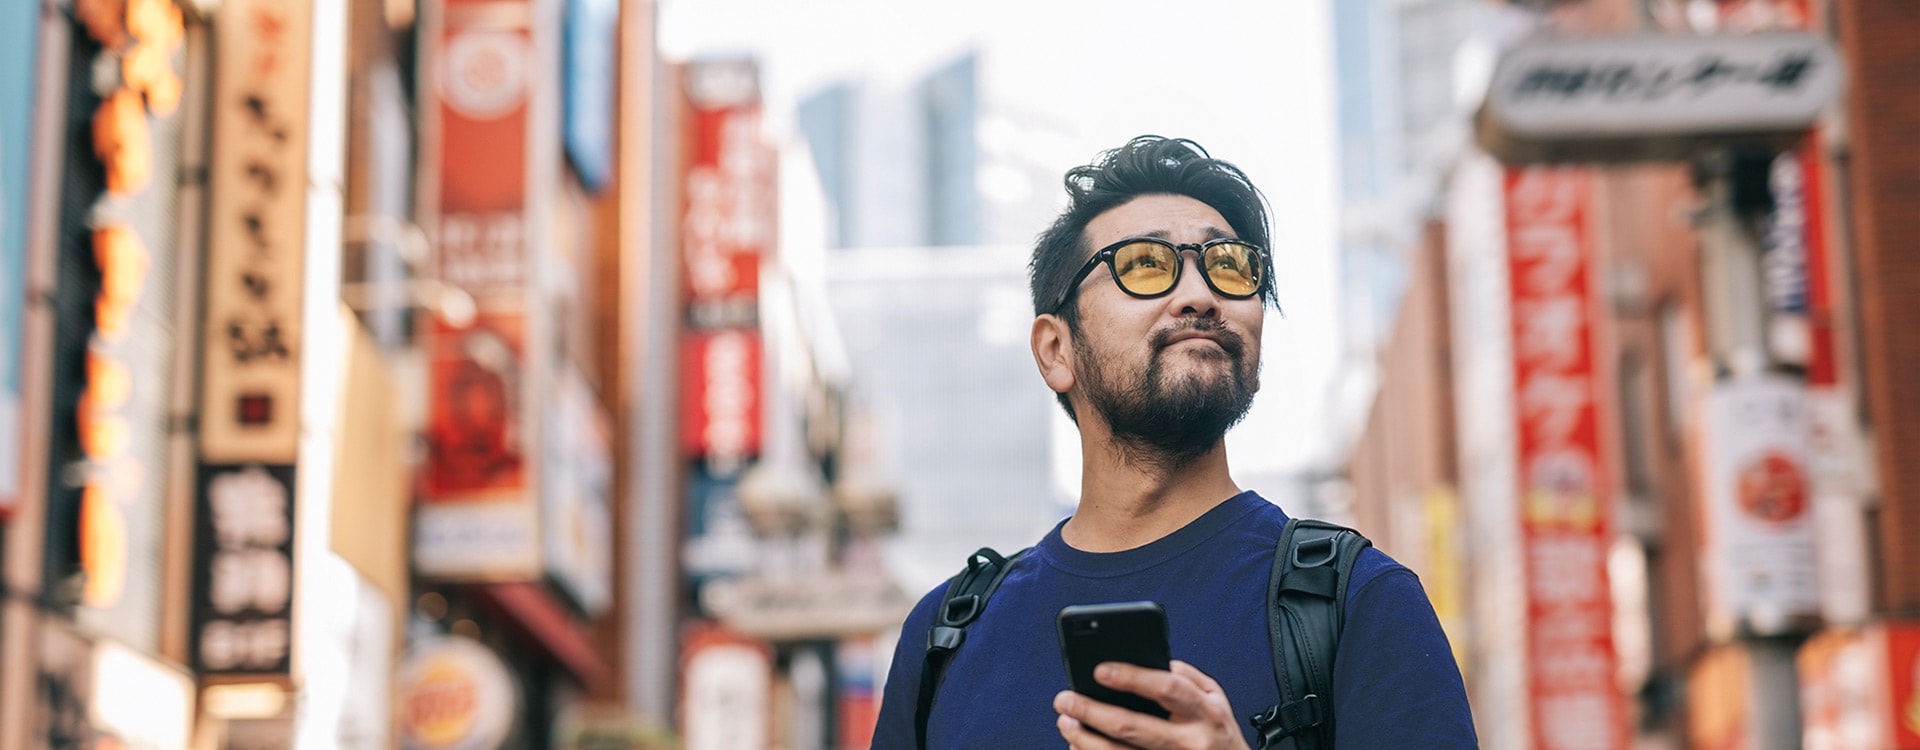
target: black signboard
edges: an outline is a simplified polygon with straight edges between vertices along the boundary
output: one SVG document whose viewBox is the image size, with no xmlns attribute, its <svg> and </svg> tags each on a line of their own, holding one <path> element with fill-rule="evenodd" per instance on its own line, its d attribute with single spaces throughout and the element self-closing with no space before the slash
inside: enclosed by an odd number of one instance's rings
<svg viewBox="0 0 1920 750">
<path fill-rule="evenodd" d="M 203 676 L 238 675 L 253 677 L 287 676 L 292 648 L 293 543 L 295 526 L 295 469 L 292 465 L 201 464 L 198 475 L 191 644 L 191 666 Z"/>
</svg>

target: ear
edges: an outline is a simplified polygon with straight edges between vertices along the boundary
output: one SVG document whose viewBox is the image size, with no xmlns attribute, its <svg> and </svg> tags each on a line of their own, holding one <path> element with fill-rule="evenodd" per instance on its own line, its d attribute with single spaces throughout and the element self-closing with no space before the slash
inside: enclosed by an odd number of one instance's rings
<svg viewBox="0 0 1920 750">
<path fill-rule="evenodd" d="M 1044 314 L 1036 317 L 1032 325 L 1030 344 L 1039 372 L 1049 388 L 1058 393 L 1064 393 L 1071 389 L 1075 380 L 1073 365 L 1072 333 L 1064 320 L 1053 314 Z"/>
</svg>

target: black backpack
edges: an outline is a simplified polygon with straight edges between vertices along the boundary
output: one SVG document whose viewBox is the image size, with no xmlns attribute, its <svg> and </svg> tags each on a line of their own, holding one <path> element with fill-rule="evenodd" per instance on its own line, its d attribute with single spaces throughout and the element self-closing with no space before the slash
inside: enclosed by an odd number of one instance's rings
<svg viewBox="0 0 1920 750">
<path fill-rule="evenodd" d="M 1333 663 L 1343 623 L 1347 586 L 1355 560 L 1371 542 L 1353 529 L 1311 519 L 1289 519 L 1278 541 L 1268 587 L 1269 629 L 1281 702 L 1249 718 L 1260 737 L 1259 749 L 1277 748 L 1284 737 L 1294 736 L 1297 750 L 1329 750 L 1334 747 L 1334 718 L 1331 704 Z M 964 641 L 966 627 L 982 614 L 990 596 L 1027 549 L 1006 558 L 986 547 L 968 557 L 967 567 L 951 580 L 928 637 L 915 715 L 916 746 L 924 750 L 932 703 L 947 665 Z"/>
</svg>

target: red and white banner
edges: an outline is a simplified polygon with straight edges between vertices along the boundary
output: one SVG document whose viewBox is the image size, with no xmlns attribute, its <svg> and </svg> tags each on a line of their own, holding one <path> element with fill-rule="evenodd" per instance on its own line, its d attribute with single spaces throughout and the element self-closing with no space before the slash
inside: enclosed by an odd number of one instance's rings
<svg viewBox="0 0 1920 750">
<path fill-rule="evenodd" d="M 745 461 L 759 454 L 761 441 L 762 345 L 761 334 L 754 328 L 689 333 L 683 340 L 681 366 L 682 444 L 687 456 L 705 458 L 713 474 L 723 477 L 744 466 Z"/>
<path fill-rule="evenodd" d="M 528 262 L 527 208 L 530 98 L 538 63 L 531 27 L 534 6 L 526 0 L 442 0 L 442 21 L 431 50 L 429 99 L 437 132 L 437 178 L 429 188 L 435 216 L 428 221 L 434 236 L 440 280 L 473 294 L 485 309 L 491 296 L 512 299 L 523 292 Z"/>
<path fill-rule="evenodd" d="M 1702 556 L 1710 572 L 1707 609 L 1710 631 L 1735 633 L 1739 622 L 1757 634 L 1778 634 L 1803 627 L 1819 614 L 1812 483 L 1807 457 L 1808 428 L 1806 390 L 1796 378 L 1756 377 L 1717 383 L 1706 398 L 1701 451 L 1704 482 L 1701 495 L 1707 531 Z"/>
<path fill-rule="evenodd" d="M 1625 706 L 1617 688 L 1610 591 L 1606 566 L 1611 534 L 1608 469 L 1601 432 L 1602 367 L 1595 356 L 1596 292 L 1587 212 L 1593 195 L 1589 174 L 1574 167 L 1508 169 L 1505 180 L 1520 514 L 1526 585 L 1529 711 L 1535 747 L 1545 750 L 1608 750 L 1627 747 Z"/>
<path fill-rule="evenodd" d="M 729 61 L 691 64 L 684 70 L 689 101 L 682 189 L 683 286 L 691 328 L 749 326 L 756 325 L 760 262 L 774 251 L 775 234 L 774 151 L 762 136 L 759 98 L 752 63 Z"/>
</svg>

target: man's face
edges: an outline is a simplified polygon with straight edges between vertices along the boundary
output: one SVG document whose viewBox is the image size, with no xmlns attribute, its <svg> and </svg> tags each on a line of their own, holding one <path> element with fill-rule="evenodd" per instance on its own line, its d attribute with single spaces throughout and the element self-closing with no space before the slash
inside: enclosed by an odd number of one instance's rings
<svg viewBox="0 0 1920 750">
<path fill-rule="evenodd" d="M 1237 300 L 1217 296 L 1205 283 L 1195 253 L 1182 251 L 1180 280 L 1169 294 L 1148 300 L 1129 296 L 1115 284 L 1106 266 L 1097 269 L 1078 286 L 1079 330 L 1073 337 L 1074 373 L 1086 406 L 1099 413 L 1112 429 L 1116 439 L 1176 454 L 1196 455 L 1210 449 L 1231 425 L 1245 415 L 1257 386 L 1263 311 L 1261 297 Z M 1097 249 L 1126 238 L 1152 235 L 1181 245 L 1237 236 L 1221 215 L 1206 204 L 1186 196 L 1145 195 L 1097 216 L 1085 229 L 1087 247 Z"/>
</svg>

